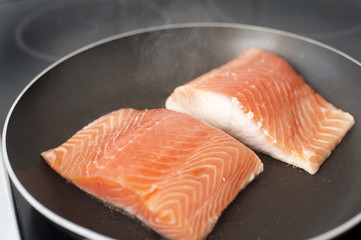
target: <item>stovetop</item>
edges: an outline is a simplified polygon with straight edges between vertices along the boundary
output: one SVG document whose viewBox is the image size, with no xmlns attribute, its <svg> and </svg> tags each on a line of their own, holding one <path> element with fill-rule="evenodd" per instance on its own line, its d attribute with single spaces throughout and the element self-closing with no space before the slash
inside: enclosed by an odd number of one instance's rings
<svg viewBox="0 0 361 240">
<path fill-rule="evenodd" d="M 155 0 L 58 0 L 7 1 L 0 0 L 0 125 L 4 124 L 6 115 L 16 97 L 25 86 L 39 73 L 45 68 L 58 59 L 76 49 L 90 43 L 112 35 L 136 29 L 167 24 L 191 22 L 229 22 L 263 26 L 279 29 L 306 36 L 330 45 L 344 52 L 357 60 L 361 62 L 361 2 L 357 0 L 340 1 L 336 0 L 306 0 L 300 1 L 278 0 L 271 1 L 263 0 L 246 0 L 242 1 L 228 0 L 185 0 L 181 1 Z M 24 239 L 72 239 L 71 235 L 58 228 L 48 221 L 28 204 L 14 188 L 13 191 L 21 234 Z M 343 235 L 339 239 L 350 239 L 361 235 L 361 224 Z"/>
</svg>

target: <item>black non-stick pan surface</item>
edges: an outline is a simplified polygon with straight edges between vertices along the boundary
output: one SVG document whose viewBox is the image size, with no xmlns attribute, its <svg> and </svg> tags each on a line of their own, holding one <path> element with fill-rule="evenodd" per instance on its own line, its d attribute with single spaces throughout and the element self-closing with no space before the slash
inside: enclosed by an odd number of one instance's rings
<svg viewBox="0 0 361 240">
<path fill-rule="evenodd" d="M 62 59 L 44 71 L 24 89 L 10 111 L 3 132 L 3 152 L 8 172 L 15 186 L 29 203 L 41 213 L 67 231 L 86 238 L 153 239 L 162 238 L 139 221 L 115 209 L 111 209 L 67 182 L 49 167 L 40 156 L 41 151 L 58 146 L 89 122 L 113 110 L 130 107 L 139 109 L 164 107 L 164 102 L 174 88 L 232 59 L 249 46 L 256 46 L 280 55 L 288 61 L 314 89 L 336 106 L 351 113 L 356 119 L 355 125 L 322 166 L 318 173 L 312 176 L 302 170 L 287 165 L 264 155 L 259 155 L 265 166 L 264 172 L 242 192 L 237 197 L 224 212 L 208 239 L 302 239 L 315 237 L 319 239 L 334 237 L 351 228 L 361 221 L 361 135 L 358 121 L 361 117 L 361 67 L 359 63 L 336 50 L 314 41 L 288 33 L 257 27 L 229 24 L 184 24 L 153 28 L 120 35 L 91 45 Z"/>
</svg>

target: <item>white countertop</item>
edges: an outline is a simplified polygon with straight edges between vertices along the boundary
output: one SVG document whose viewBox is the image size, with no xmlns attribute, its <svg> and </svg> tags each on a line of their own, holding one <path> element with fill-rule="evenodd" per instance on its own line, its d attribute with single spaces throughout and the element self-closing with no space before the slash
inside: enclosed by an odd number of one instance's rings
<svg viewBox="0 0 361 240">
<path fill-rule="evenodd" d="M 13 240 L 20 239 L 20 235 L 19 232 L 15 213 L 15 209 L 13 205 L 12 192 L 11 194 L 9 178 L 5 169 L 4 163 L 3 161 L 1 147 L 0 143 L 0 235 L 2 240 Z M 1 137 L 0 140 L 1 143 Z"/>
</svg>

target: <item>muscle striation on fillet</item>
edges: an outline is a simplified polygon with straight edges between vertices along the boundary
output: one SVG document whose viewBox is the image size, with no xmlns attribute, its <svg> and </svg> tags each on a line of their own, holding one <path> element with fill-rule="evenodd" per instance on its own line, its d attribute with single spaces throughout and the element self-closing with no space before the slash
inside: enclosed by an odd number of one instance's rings
<svg viewBox="0 0 361 240">
<path fill-rule="evenodd" d="M 222 212 L 244 187 L 263 170 L 263 165 L 254 152 L 227 134 L 205 123 L 186 114 L 164 109 L 159 109 L 139 111 L 132 109 L 122 109 L 108 114 L 91 123 L 78 132 L 66 142 L 58 147 L 42 153 L 43 157 L 54 170 L 80 188 L 102 200 L 110 203 L 134 215 L 166 238 L 173 239 L 204 239 L 212 229 Z"/>
<path fill-rule="evenodd" d="M 354 118 L 348 113 L 336 108 L 313 90 L 294 70 L 285 60 L 276 55 L 257 48 L 249 48 L 239 56 L 224 65 L 205 74 L 186 84 L 175 89 L 166 102 L 166 108 L 186 113 L 205 121 L 214 126 L 227 132 L 255 150 L 261 151 L 275 158 L 303 169 L 312 174 L 316 173 L 321 165 L 354 124 Z"/>
</svg>

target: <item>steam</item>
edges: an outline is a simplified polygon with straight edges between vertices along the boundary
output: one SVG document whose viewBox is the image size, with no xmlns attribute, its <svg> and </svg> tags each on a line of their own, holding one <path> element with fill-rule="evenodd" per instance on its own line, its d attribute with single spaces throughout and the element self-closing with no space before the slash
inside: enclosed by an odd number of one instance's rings
<svg viewBox="0 0 361 240">
<path fill-rule="evenodd" d="M 203 69 L 205 59 L 200 50 L 202 47 L 202 37 L 199 28 L 187 28 L 185 29 L 175 29 L 155 32 L 150 34 L 143 40 L 139 46 L 141 50 L 137 71 L 134 76 L 140 87 L 147 89 L 147 91 L 153 91 L 157 88 L 161 88 L 169 93 L 177 86 L 193 79 L 201 73 L 200 69 Z M 156 7 L 162 11 L 163 20 L 161 25 L 168 25 L 178 23 L 203 22 L 212 22 L 217 20 L 217 16 L 213 12 L 209 10 L 208 4 L 194 1 L 185 3 L 182 1 L 167 1 L 164 5 Z"/>
</svg>

